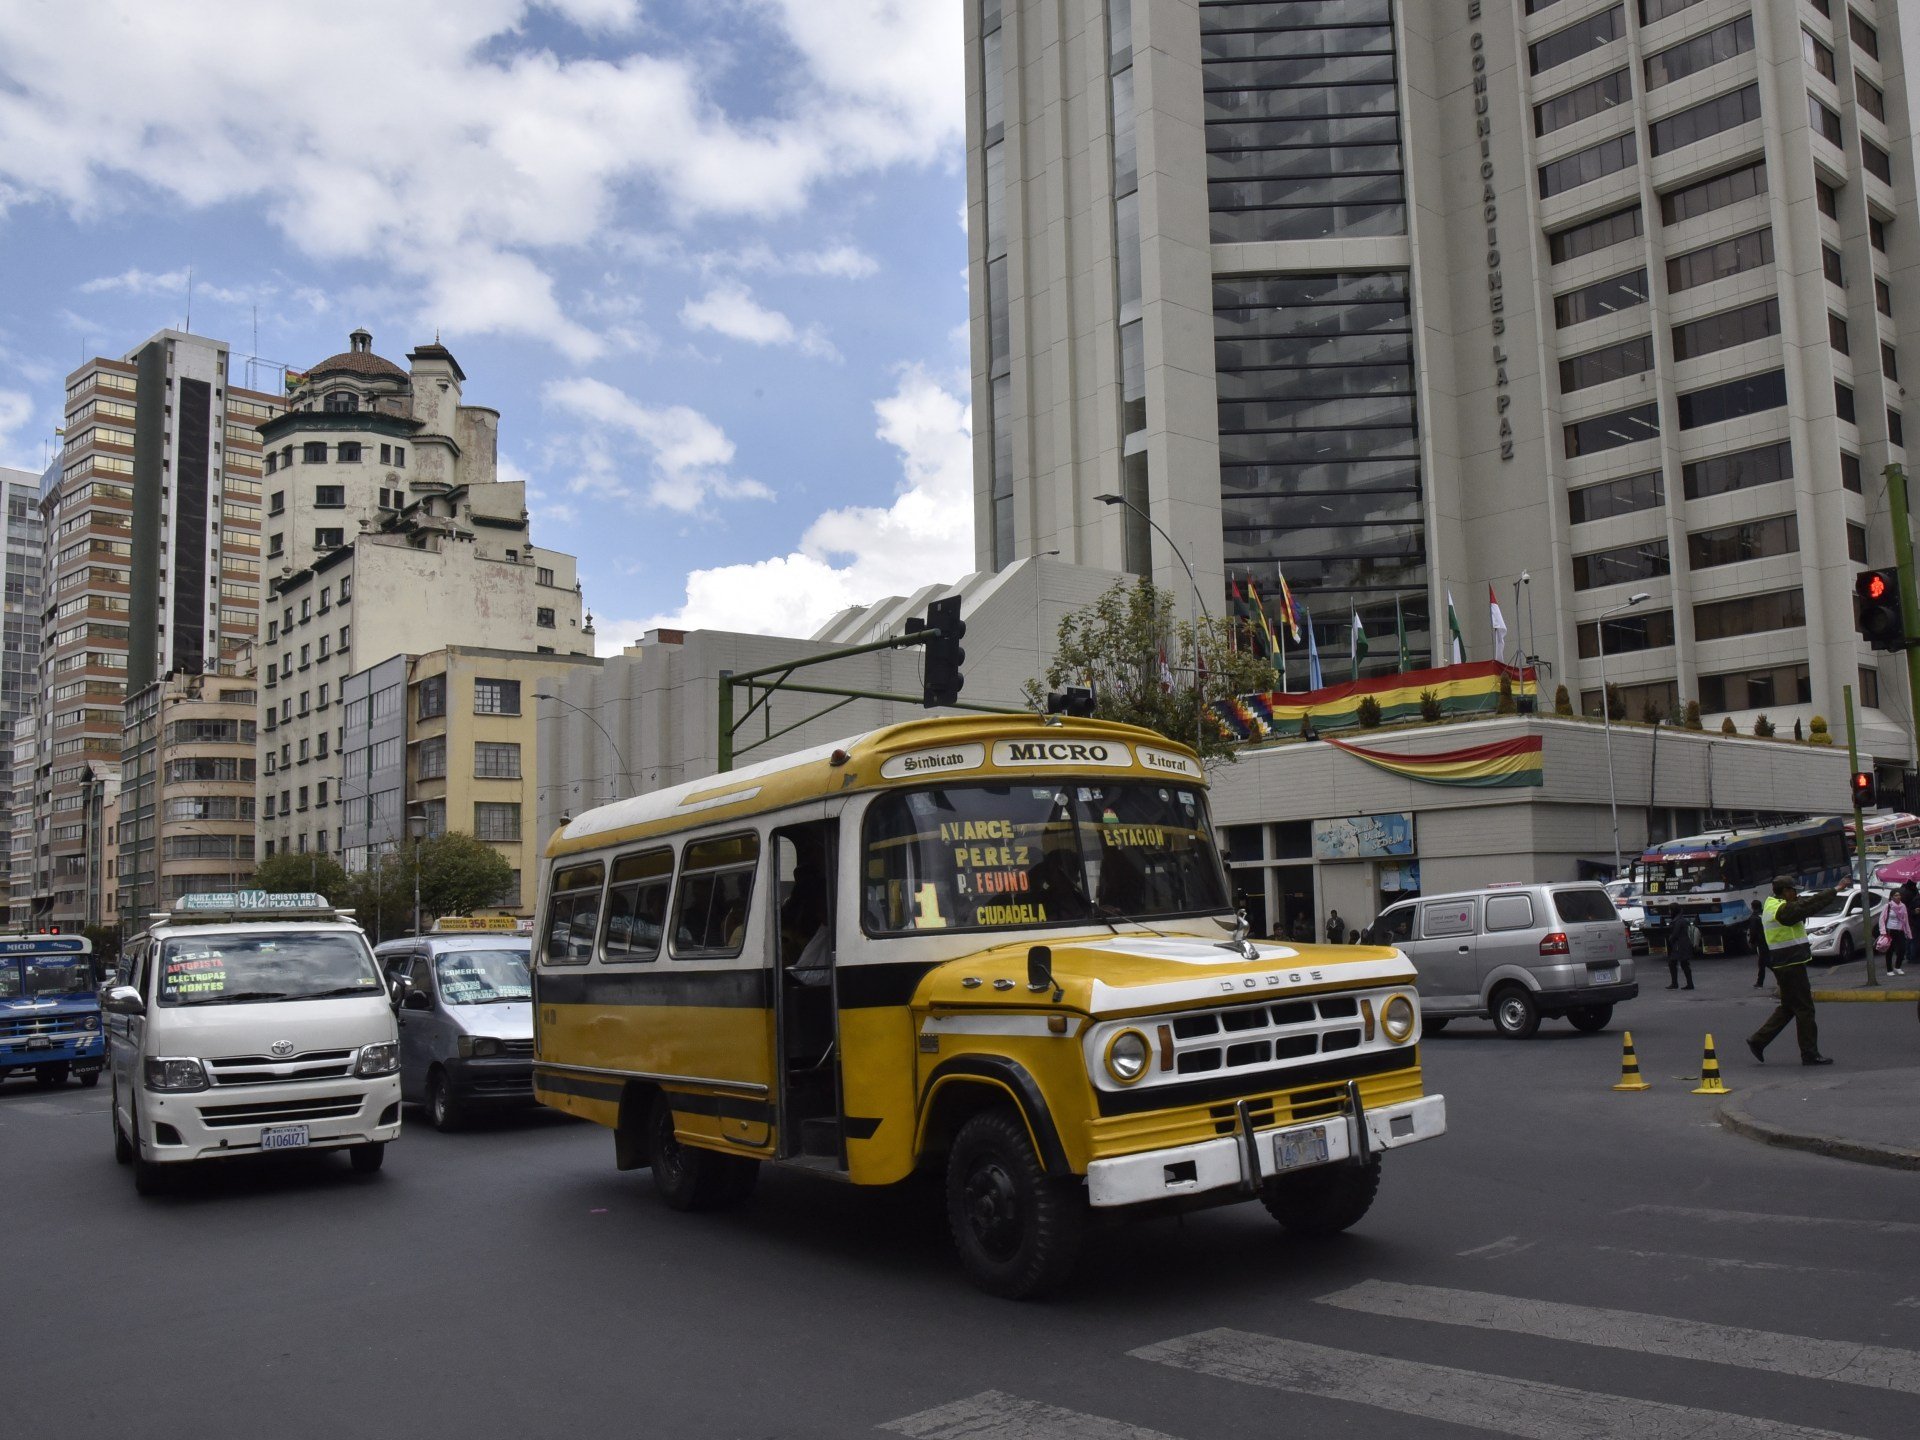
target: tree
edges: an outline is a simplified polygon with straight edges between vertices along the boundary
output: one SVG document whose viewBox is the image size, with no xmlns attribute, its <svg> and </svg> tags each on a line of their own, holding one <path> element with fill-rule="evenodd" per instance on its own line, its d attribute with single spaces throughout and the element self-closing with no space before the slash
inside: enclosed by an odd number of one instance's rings
<svg viewBox="0 0 1920 1440">
<path fill-rule="evenodd" d="M 1627 717 L 1626 706 L 1618 685 L 1610 682 L 1605 688 L 1604 701 L 1608 718 L 1614 721 L 1624 721 Z"/>
<path fill-rule="evenodd" d="M 1720 729 L 1722 734 L 1730 736 L 1737 734 L 1737 728 L 1730 716 L 1723 719 Z"/>
<path fill-rule="evenodd" d="M 1432 689 L 1422 692 L 1419 702 L 1420 713 L 1423 721 L 1427 723 L 1438 723 L 1444 716 L 1443 706 L 1439 696 Z"/>
<path fill-rule="evenodd" d="M 1683 723 L 1685 728 L 1696 731 L 1703 730 L 1700 703 L 1696 700 L 1691 700 L 1686 703 Z"/>
<path fill-rule="evenodd" d="M 1026 702 L 1042 710 L 1047 690 L 1092 685 L 1097 718 L 1142 726 L 1196 749 L 1203 759 L 1232 759 L 1236 742 L 1210 714 L 1202 714 L 1203 703 L 1273 689 L 1276 677 L 1268 661 L 1231 644 L 1231 623 L 1216 618 L 1196 626 L 1178 620 L 1174 595 L 1145 581 L 1121 580 L 1091 605 L 1063 617 L 1058 628 L 1055 657 L 1041 678 L 1024 686 Z M 1195 639 L 1205 661 L 1204 683 L 1196 688 Z M 1168 689 L 1161 661 L 1162 654 L 1173 684 Z"/>
<path fill-rule="evenodd" d="M 1775 733 L 1775 726 L 1764 713 L 1757 717 L 1754 725 L 1753 734 L 1760 738 L 1771 738 Z"/>
<path fill-rule="evenodd" d="M 1805 739 L 1801 720 L 1797 716 L 1794 721 L 1793 732 L 1793 738 L 1796 742 L 1800 742 Z"/>
<path fill-rule="evenodd" d="M 1832 744 L 1828 723 L 1822 715 L 1814 715 L 1809 724 L 1809 744 L 1827 746 Z"/>
<path fill-rule="evenodd" d="M 1382 707 L 1376 698 L 1370 695 L 1362 697 L 1357 706 L 1357 721 L 1362 728 L 1369 729 L 1380 727 L 1383 717 Z"/>
<path fill-rule="evenodd" d="M 104 973 L 116 965 L 120 952 L 120 935 L 118 930 L 111 926 L 100 925 L 83 927 L 82 935 L 90 944 L 96 974 Z"/>
<path fill-rule="evenodd" d="M 299 853 L 288 852 L 267 857 L 258 863 L 252 881 L 253 888 L 276 893 L 319 893 L 338 906 L 348 904 L 353 887 L 343 868 L 333 856 L 317 852 Z"/>
<path fill-rule="evenodd" d="M 1499 676 L 1496 706 L 1496 714 L 1507 715 L 1516 713 L 1517 707 L 1515 700 L 1512 677 L 1504 672 Z"/>
<path fill-rule="evenodd" d="M 1641 719 L 1643 723 L 1650 725 L 1657 725 L 1667 718 L 1665 708 L 1659 699 L 1650 697 L 1643 702 Z"/>
<path fill-rule="evenodd" d="M 1574 712 L 1568 687 L 1564 683 L 1557 685 L 1554 700 L 1554 709 L 1556 716 L 1572 716 Z"/>
<path fill-rule="evenodd" d="M 384 939 L 413 932 L 417 873 L 421 930 L 440 916 L 469 914 L 499 905 L 513 883 L 513 868 L 495 849 L 466 833 L 450 832 L 426 840 L 406 842 L 355 877 L 351 885 L 353 909 L 363 929 Z"/>
</svg>

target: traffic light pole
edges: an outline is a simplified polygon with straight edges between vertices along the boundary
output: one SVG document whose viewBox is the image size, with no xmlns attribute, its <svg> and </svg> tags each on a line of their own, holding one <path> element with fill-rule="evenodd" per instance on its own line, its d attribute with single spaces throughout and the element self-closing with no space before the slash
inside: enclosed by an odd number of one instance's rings
<svg viewBox="0 0 1920 1440">
<path fill-rule="evenodd" d="M 1863 812 L 1856 793 L 1853 811 L 1857 861 L 1857 885 L 1862 904 L 1863 918 L 1865 986 L 1877 988 L 1879 983 L 1875 971 L 1873 943 L 1872 907 Z M 1853 686 L 1847 684 L 1842 688 L 1849 758 L 1850 776 L 1859 770 Z"/>
<path fill-rule="evenodd" d="M 1916 594 L 1915 556 L 1910 529 L 1907 483 L 1903 467 L 1890 463 L 1883 472 L 1888 488 L 1896 566 L 1901 586 L 1901 606 L 1904 632 L 1910 643 L 1920 639 L 1920 594 Z M 1920 665 L 1910 647 L 1903 653 L 1909 689 L 1910 738 L 1913 742 L 1916 761 L 1920 761 Z"/>
</svg>

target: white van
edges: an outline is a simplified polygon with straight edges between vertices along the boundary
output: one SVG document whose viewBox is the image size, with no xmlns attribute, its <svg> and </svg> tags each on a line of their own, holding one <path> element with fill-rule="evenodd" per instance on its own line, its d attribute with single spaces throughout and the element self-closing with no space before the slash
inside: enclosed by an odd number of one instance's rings
<svg viewBox="0 0 1920 1440">
<path fill-rule="evenodd" d="M 363 932 L 320 895 L 247 892 L 187 896 L 126 945 L 105 1000 L 115 1160 L 133 1167 L 136 1187 L 143 1195 L 157 1190 L 172 1164 L 285 1149 L 346 1148 L 356 1172 L 375 1172 L 400 1128 L 398 1035 L 389 992 Z"/>
</svg>

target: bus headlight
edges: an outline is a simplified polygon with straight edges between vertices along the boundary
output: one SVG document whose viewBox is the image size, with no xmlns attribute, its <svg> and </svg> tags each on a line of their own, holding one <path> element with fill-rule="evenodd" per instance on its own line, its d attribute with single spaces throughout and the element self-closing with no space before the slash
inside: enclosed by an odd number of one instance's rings
<svg viewBox="0 0 1920 1440">
<path fill-rule="evenodd" d="M 1395 1044 L 1405 1043 L 1414 1032 L 1417 1017 L 1414 1003 L 1405 994 L 1395 994 L 1386 1001 L 1381 1010 L 1381 1026 L 1387 1038 Z"/>
<path fill-rule="evenodd" d="M 1138 1030 L 1124 1030 L 1113 1037 L 1106 1047 L 1105 1062 L 1110 1074 L 1122 1084 L 1133 1084 L 1145 1073 L 1151 1053 L 1148 1039 Z"/>
</svg>

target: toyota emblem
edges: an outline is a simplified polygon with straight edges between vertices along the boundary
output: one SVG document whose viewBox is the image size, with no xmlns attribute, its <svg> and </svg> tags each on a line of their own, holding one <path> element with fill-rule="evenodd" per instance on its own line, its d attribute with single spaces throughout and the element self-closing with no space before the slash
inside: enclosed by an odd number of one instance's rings
<svg viewBox="0 0 1920 1440">
<path fill-rule="evenodd" d="M 294 1048 L 293 1041 L 282 1039 L 272 1043 L 271 1050 L 274 1055 L 282 1057 L 292 1055 Z"/>
</svg>

